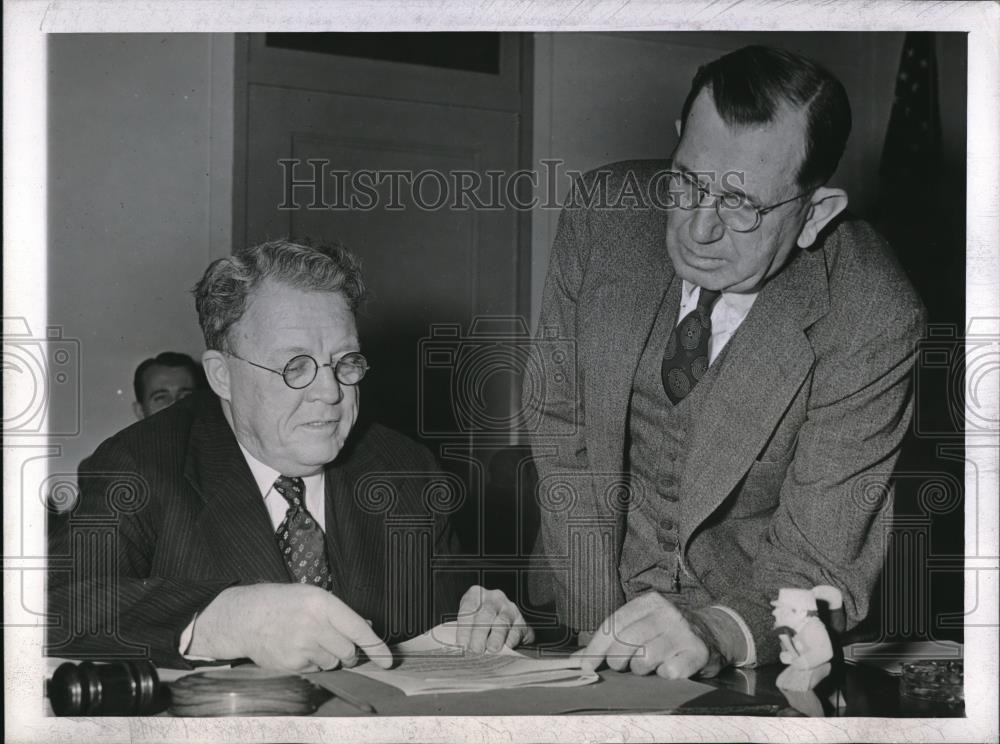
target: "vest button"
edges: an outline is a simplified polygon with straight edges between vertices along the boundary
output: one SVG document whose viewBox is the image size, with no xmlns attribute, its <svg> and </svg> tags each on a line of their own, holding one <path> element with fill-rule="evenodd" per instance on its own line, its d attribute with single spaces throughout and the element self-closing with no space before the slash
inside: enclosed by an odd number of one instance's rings
<svg viewBox="0 0 1000 744">
<path fill-rule="evenodd" d="M 674 551 L 677 547 L 678 543 L 674 538 L 666 536 L 661 538 L 660 545 L 663 550 L 670 552 Z"/>
<path fill-rule="evenodd" d="M 669 531 L 674 529 L 675 525 L 674 520 L 667 518 L 669 519 L 664 519 L 660 521 L 660 526 L 665 530 Z"/>
</svg>

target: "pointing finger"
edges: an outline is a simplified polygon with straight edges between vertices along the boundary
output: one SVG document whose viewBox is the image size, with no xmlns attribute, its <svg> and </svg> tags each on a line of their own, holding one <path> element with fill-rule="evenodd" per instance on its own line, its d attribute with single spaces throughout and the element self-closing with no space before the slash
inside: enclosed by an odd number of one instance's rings
<svg viewBox="0 0 1000 744">
<path fill-rule="evenodd" d="M 328 595 L 333 602 L 327 617 L 330 623 L 335 630 L 364 651 L 373 662 L 382 667 L 388 669 L 392 664 L 393 660 L 391 652 L 387 646 L 375 633 L 365 620 L 344 603 L 332 595 Z"/>
<path fill-rule="evenodd" d="M 492 623 L 486 644 L 486 648 L 490 651 L 494 652 L 499 650 L 506 642 L 512 623 L 512 618 L 505 612 L 500 612 L 494 619 Z"/>
<path fill-rule="evenodd" d="M 657 674 L 668 679 L 686 679 L 695 674 L 704 664 L 706 660 L 695 648 L 683 648 L 665 660 L 657 669 Z"/>
<path fill-rule="evenodd" d="M 467 590 L 460 601 L 457 619 L 456 642 L 459 647 L 468 648 L 470 644 L 476 612 L 482 606 L 483 588 L 475 584 Z"/>
<path fill-rule="evenodd" d="M 638 661 L 638 669 L 642 669 L 642 661 L 650 658 L 652 654 L 651 643 L 659 637 L 659 633 L 655 618 L 646 615 L 620 631 L 605 653 L 607 663 L 609 667 L 621 671 L 631 666 L 635 670 Z M 655 668 L 656 664 L 651 664 L 649 671 Z"/>
<path fill-rule="evenodd" d="M 621 627 L 617 616 L 620 610 L 608 617 L 594 634 L 587 646 L 581 651 L 576 652 L 582 659 L 583 668 L 593 670 L 599 667 L 604 660 L 609 650 L 616 640 L 615 628 Z"/>
</svg>

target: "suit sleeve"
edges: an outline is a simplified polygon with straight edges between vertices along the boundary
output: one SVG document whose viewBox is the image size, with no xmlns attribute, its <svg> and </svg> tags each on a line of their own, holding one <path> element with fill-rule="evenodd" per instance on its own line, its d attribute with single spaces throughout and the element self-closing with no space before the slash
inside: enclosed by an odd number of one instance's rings
<svg viewBox="0 0 1000 744">
<path fill-rule="evenodd" d="M 50 617 L 47 654 L 56 656 L 101 660 L 146 658 L 163 667 L 188 668 L 195 666 L 179 654 L 180 635 L 196 613 L 204 609 L 221 591 L 236 582 L 227 580 L 198 581 L 151 576 L 161 508 L 130 453 L 122 443 L 109 439 L 80 472 L 80 501 L 70 518 L 61 519 L 49 540 L 48 602 Z"/>
<path fill-rule="evenodd" d="M 809 587 L 827 583 L 842 590 L 848 629 L 867 616 L 871 592 L 882 568 L 892 509 L 894 467 L 911 419 L 913 403 L 912 370 L 918 341 L 924 328 L 924 313 L 918 302 L 898 303 L 893 313 L 885 313 L 884 293 L 875 292 L 857 315 L 871 320 L 850 330 L 842 345 L 816 361 L 806 419 L 799 432 L 795 452 L 780 489 L 779 502 L 759 545 L 752 567 L 752 580 L 732 589 L 717 602 L 738 612 L 752 629 L 758 665 L 778 659 L 778 642 L 771 630 L 773 623 L 769 602 L 782 587 Z"/>
<path fill-rule="evenodd" d="M 589 249 L 589 210 L 571 202 L 560 213 L 544 287 L 532 363 L 529 367 L 544 376 L 539 384 L 524 384 L 523 407 L 537 417 L 527 433 L 538 475 L 538 500 L 541 511 L 540 532 L 535 547 L 529 586 L 532 605 L 543 607 L 553 603 L 560 620 L 567 621 L 567 586 L 558 573 L 550 570 L 549 557 L 566 555 L 566 511 L 551 508 L 546 493 L 558 494 L 555 483 L 567 483 L 573 493 L 565 498 L 581 500 L 579 489 L 588 488 L 590 464 L 586 446 L 583 386 L 585 374 L 577 348 L 579 315 L 578 298 L 584 281 Z M 552 342 L 565 345 L 571 369 L 560 369 L 546 362 L 545 347 Z"/>
<path fill-rule="evenodd" d="M 544 288 L 537 332 L 538 345 L 533 348 L 537 368 L 544 374 L 543 384 L 534 388 L 525 385 L 523 404 L 527 409 L 537 411 L 537 424 L 530 432 L 530 441 L 540 480 L 554 472 L 565 470 L 585 470 L 588 464 L 584 432 L 585 420 L 582 390 L 584 371 L 576 352 L 578 313 L 577 301 L 584 277 L 588 232 L 587 211 L 579 206 L 567 205 L 560 214 Z M 546 366 L 543 351 L 546 339 L 556 339 L 564 342 L 572 354 L 572 374 L 567 374 L 550 364 Z"/>
</svg>

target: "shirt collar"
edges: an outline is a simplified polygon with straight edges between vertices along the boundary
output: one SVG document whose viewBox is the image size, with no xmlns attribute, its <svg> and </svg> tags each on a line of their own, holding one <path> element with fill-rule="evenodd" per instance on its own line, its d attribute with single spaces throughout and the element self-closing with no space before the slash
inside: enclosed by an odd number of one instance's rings
<svg viewBox="0 0 1000 744">
<path fill-rule="evenodd" d="M 243 445 L 237 442 L 251 471 L 262 497 L 266 498 L 281 473 L 256 459 Z M 324 485 L 324 474 L 322 470 L 320 472 L 310 476 L 302 477 L 307 494 L 315 492 Z"/>
<path fill-rule="evenodd" d="M 682 295 L 684 299 L 692 299 L 696 291 L 700 289 L 698 286 L 684 279 L 682 282 Z"/>
<path fill-rule="evenodd" d="M 723 292 L 719 300 L 738 313 L 745 315 L 753 305 L 758 292 L 750 293 L 733 293 Z M 696 285 L 686 280 L 682 280 L 682 290 L 683 298 L 689 300 L 694 299 L 696 292 L 701 288 Z"/>
</svg>

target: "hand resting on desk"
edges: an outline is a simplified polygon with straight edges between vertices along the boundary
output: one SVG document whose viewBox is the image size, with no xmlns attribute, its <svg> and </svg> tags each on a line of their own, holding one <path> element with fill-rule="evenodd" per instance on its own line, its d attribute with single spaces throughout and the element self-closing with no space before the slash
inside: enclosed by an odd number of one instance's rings
<svg viewBox="0 0 1000 744">
<path fill-rule="evenodd" d="M 475 653 L 481 653 L 485 650 L 497 651 L 504 645 L 513 648 L 522 643 L 532 643 L 535 637 L 533 630 L 526 624 L 520 611 L 516 604 L 507 598 L 503 590 L 486 590 L 483 586 L 475 585 L 467 590 L 461 599 L 458 614 L 456 640 L 459 645 Z"/>
<path fill-rule="evenodd" d="M 221 592 L 199 615 L 195 623 L 188 654 L 218 659 L 250 658 L 261 667 L 299 672 L 309 672 L 354 666 L 358 660 L 358 648 L 363 649 L 370 659 L 384 669 L 392 665 L 391 652 L 365 620 L 334 595 L 318 587 L 300 584 L 263 583 L 229 588 Z"/>
<path fill-rule="evenodd" d="M 605 660 L 609 667 L 617 671 L 631 670 L 635 674 L 646 675 L 655 671 L 659 676 L 670 679 L 687 678 L 697 673 L 704 677 L 716 676 L 727 661 L 720 650 L 713 633 L 702 617 L 695 612 L 680 609 L 657 592 L 648 592 L 626 603 L 605 620 L 584 649 L 573 654 L 582 659 L 584 668 L 597 669 Z"/>
</svg>

